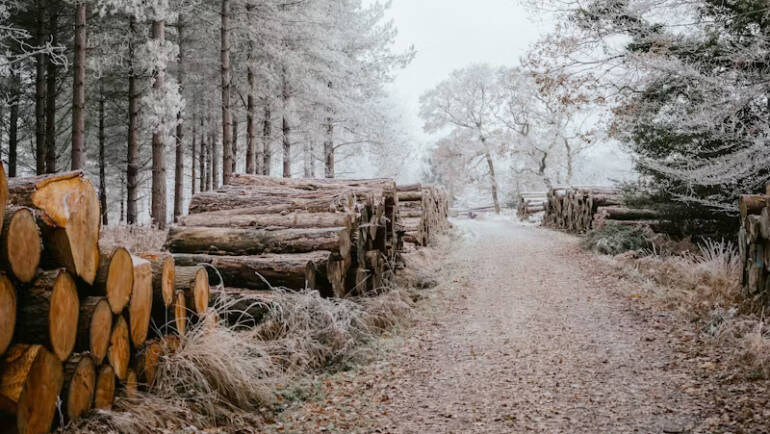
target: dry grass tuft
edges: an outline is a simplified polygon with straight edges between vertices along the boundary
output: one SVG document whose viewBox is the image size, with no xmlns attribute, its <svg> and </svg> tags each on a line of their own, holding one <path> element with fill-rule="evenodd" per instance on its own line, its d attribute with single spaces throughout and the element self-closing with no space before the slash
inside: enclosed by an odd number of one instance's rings
<svg viewBox="0 0 770 434">
<path fill-rule="evenodd" d="M 163 245 L 167 237 L 167 231 L 155 229 L 149 226 L 131 225 L 122 225 L 103 226 L 100 235 L 100 246 L 105 249 L 111 250 L 117 247 L 123 247 L 127 249 L 131 252 L 151 252 L 163 250 Z"/>
</svg>

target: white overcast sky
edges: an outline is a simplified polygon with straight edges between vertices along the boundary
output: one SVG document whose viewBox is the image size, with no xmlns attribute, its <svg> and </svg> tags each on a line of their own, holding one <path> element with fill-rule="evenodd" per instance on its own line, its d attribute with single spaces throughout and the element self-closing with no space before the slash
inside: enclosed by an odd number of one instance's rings
<svg viewBox="0 0 770 434">
<path fill-rule="evenodd" d="M 551 29 L 552 24 L 543 22 L 540 18 L 535 19 L 517 0 L 394 0 L 389 14 L 398 28 L 397 49 L 405 49 L 414 44 L 418 56 L 405 70 L 401 71 L 392 87 L 393 96 L 402 103 L 415 127 L 421 127 L 418 116 L 420 95 L 448 76 L 451 71 L 475 63 L 489 63 L 495 66 L 516 65 L 518 60 L 537 39 Z"/>
</svg>

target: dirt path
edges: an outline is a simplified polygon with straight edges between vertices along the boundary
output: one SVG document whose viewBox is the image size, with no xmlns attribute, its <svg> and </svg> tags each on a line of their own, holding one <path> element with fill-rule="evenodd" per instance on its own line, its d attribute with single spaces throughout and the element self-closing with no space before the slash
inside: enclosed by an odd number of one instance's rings
<svg viewBox="0 0 770 434">
<path fill-rule="evenodd" d="M 280 431 L 302 431 L 311 426 L 331 431 L 435 433 L 498 432 L 685 432 L 702 423 L 702 408 L 687 391 L 692 379 L 685 357 L 670 342 L 677 329 L 667 314 L 641 313 L 618 290 L 618 285 L 629 285 L 592 255 L 580 250 L 575 237 L 503 221 L 461 222 L 466 235 L 462 249 L 452 255 L 446 283 L 441 283 L 432 312 L 423 313 L 411 336 L 392 342 L 392 349 L 379 361 L 355 371 L 319 380 L 317 399 L 287 412 L 275 428 Z"/>
</svg>

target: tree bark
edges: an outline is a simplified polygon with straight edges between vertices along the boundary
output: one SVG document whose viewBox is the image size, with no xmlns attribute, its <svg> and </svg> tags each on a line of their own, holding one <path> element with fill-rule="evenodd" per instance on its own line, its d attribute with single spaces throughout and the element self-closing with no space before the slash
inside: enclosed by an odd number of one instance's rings
<svg viewBox="0 0 770 434">
<path fill-rule="evenodd" d="M 8 176 L 12 178 L 17 176 L 17 160 L 19 108 L 21 92 L 20 91 L 20 78 L 18 72 L 14 71 L 11 74 L 11 90 L 12 100 L 10 104 L 9 123 L 9 138 L 8 161 Z"/>
<path fill-rule="evenodd" d="M 259 290 L 271 289 L 271 287 L 283 287 L 296 290 L 301 290 L 312 286 L 307 283 L 315 281 L 315 276 L 308 274 L 318 269 L 325 274 L 328 261 L 334 256 L 328 251 L 315 251 L 310 253 L 292 254 L 271 254 L 255 256 L 223 256 L 192 254 L 174 254 L 176 264 L 183 266 L 192 266 L 200 264 L 208 264 L 217 270 L 207 267 L 210 281 L 223 284 L 227 287 L 235 287 Z M 314 263 L 313 267 L 309 267 L 309 263 Z M 221 275 L 222 282 L 217 282 Z"/>
<path fill-rule="evenodd" d="M 103 225 L 108 225 L 107 187 L 106 183 L 105 150 L 106 145 L 105 124 L 105 99 L 103 78 L 100 78 L 99 83 L 99 128 L 98 132 L 99 150 L 99 195 L 101 207 L 101 216 Z"/>
<path fill-rule="evenodd" d="M 206 164 L 207 158 L 207 146 L 205 138 L 205 131 L 204 118 L 205 117 L 201 116 L 200 123 L 200 141 L 199 164 L 199 192 L 202 192 L 206 190 L 206 175 L 208 172 Z"/>
<path fill-rule="evenodd" d="M 495 172 L 494 164 L 490 153 L 486 151 L 485 157 L 489 170 L 490 183 L 491 187 L 491 192 L 496 214 L 500 214 L 501 210 L 498 195 L 498 186 L 496 177 Z"/>
<path fill-rule="evenodd" d="M 46 173 L 55 173 L 57 169 L 56 128 L 57 67 L 51 55 L 47 57 L 47 67 L 46 112 L 46 128 L 45 135 L 46 139 L 45 150 L 46 151 L 45 164 Z M 49 5 L 49 32 L 51 43 L 54 47 L 58 45 L 58 15 L 60 6 L 57 1 L 52 1 Z"/>
<path fill-rule="evenodd" d="M 247 106 L 247 137 L 246 160 L 246 173 L 251 174 L 262 174 L 263 152 L 255 153 L 256 149 L 256 103 L 255 99 L 256 86 L 253 61 L 254 62 L 253 54 L 254 50 L 253 42 L 250 40 L 248 45 L 247 76 L 248 87 Z M 246 8 L 250 17 L 253 6 L 250 3 Z"/>
<path fill-rule="evenodd" d="M 221 39 L 221 87 L 222 109 L 222 135 L 223 157 L 223 184 L 227 184 L 233 172 L 233 160 L 234 156 L 232 151 L 233 139 L 232 135 L 231 90 L 230 51 L 231 53 L 230 28 L 230 0 L 221 0 L 221 27 L 220 31 Z"/>
<path fill-rule="evenodd" d="M 46 79 L 45 75 L 48 56 L 44 52 L 40 52 L 36 56 L 35 93 L 35 152 L 36 174 L 41 175 L 45 173 L 46 155 Z M 46 44 L 45 21 L 45 14 L 46 8 L 43 1 L 37 1 L 36 33 L 37 45 L 42 47 Z M 75 56 L 75 60 L 77 63 L 77 45 L 76 45 Z M 76 32 L 76 44 L 77 44 L 77 30 Z M 73 122 L 73 131 L 75 126 Z"/>
<path fill-rule="evenodd" d="M 272 110 L 269 102 L 266 102 L 264 108 L 262 153 L 263 157 L 263 169 L 261 173 L 268 176 L 271 174 L 272 156 L 272 147 L 271 143 L 272 131 Z"/>
<path fill-rule="evenodd" d="M 138 176 L 139 172 L 138 149 L 138 125 L 139 107 L 137 101 L 139 96 L 136 87 L 136 73 L 134 67 L 135 56 L 133 39 L 135 35 L 135 26 L 134 19 L 131 18 L 129 24 L 128 61 L 129 61 L 128 84 L 128 139 L 127 150 L 126 191 L 127 195 L 126 206 L 126 221 L 129 225 L 137 223 L 138 211 L 138 193 L 139 181 Z"/>
<path fill-rule="evenodd" d="M 291 128 L 288 117 L 288 113 L 290 100 L 289 86 L 286 69 L 284 66 L 282 76 L 282 101 L 283 105 L 282 120 L 283 169 L 283 178 L 291 178 L 291 139 L 290 141 Z"/>
<path fill-rule="evenodd" d="M 326 178 L 335 178 L 335 153 L 333 140 L 334 126 L 331 118 L 327 118 L 327 125 L 326 138 L 324 142 L 324 174 Z"/>
<path fill-rule="evenodd" d="M 244 256 L 271 253 L 304 253 L 320 250 L 326 250 L 338 253 L 344 258 L 350 257 L 351 249 L 351 230 L 347 228 L 296 229 L 270 230 L 231 228 L 193 227 L 174 227 L 169 232 L 166 244 L 169 250 L 175 253 L 221 254 L 235 256 Z"/>
<path fill-rule="evenodd" d="M 153 225 L 160 229 L 165 229 L 166 225 L 167 211 L 166 176 L 165 147 L 165 141 L 161 131 L 157 129 L 152 133 L 152 186 L 151 209 L 151 216 Z M 161 20 L 157 20 L 152 23 L 152 38 L 157 41 L 161 42 L 165 40 L 165 21 Z M 165 70 L 156 70 L 154 80 L 153 86 L 156 91 L 162 89 L 164 85 L 164 80 Z"/>
<path fill-rule="evenodd" d="M 197 129 L 196 131 L 197 124 L 195 116 L 196 116 L 195 111 L 193 115 L 192 126 L 192 132 L 191 155 L 191 197 L 196 194 L 196 186 L 198 182 L 197 175 L 197 166 L 196 168 L 197 160 Z"/>
<path fill-rule="evenodd" d="M 175 158 L 175 174 L 174 207 L 174 221 L 177 221 L 179 217 L 183 214 L 184 165 L 184 158 L 183 137 L 184 133 L 183 124 L 183 117 L 181 111 L 177 115 L 176 137 Z M 181 93 L 183 89 L 185 75 L 184 72 L 185 65 L 184 48 L 184 25 L 181 15 L 178 20 L 178 41 L 179 47 L 178 74 L 177 78 Z"/>
<path fill-rule="evenodd" d="M 223 212 L 212 212 L 193 214 L 184 217 L 179 221 L 180 226 L 238 227 L 243 228 L 267 229 L 286 228 L 313 228 L 346 227 L 352 225 L 352 218 L 350 214 L 338 212 L 311 212 L 271 213 L 267 214 L 255 213 L 250 210 L 246 210 L 241 214 L 237 214 L 237 209 Z"/>
<path fill-rule="evenodd" d="M 74 82 L 73 86 L 72 131 L 71 170 L 86 169 L 85 123 L 85 97 L 86 61 L 86 3 L 82 2 L 77 5 L 75 32 L 75 43 L 73 67 Z"/>
</svg>

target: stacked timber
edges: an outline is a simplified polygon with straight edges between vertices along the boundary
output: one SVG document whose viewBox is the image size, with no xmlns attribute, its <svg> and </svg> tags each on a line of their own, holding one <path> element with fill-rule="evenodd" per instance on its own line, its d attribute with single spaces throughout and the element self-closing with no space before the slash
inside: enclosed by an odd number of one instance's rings
<svg viewBox="0 0 770 434">
<path fill-rule="evenodd" d="M 770 271 L 770 209 L 768 205 L 770 201 L 770 195 L 744 195 L 739 198 L 739 208 L 741 225 L 739 230 L 738 243 L 742 269 L 741 281 L 749 295 L 762 295 L 767 298 L 770 281 L 769 275 Z"/>
<path fill-rule="evenodd" d="M 435 242 L 437 235 L 449 228 L 449 202 L 446 192 L 439 187 L 416 184 L 398 186 L 399 217 L 399 224 L 404 235 L 403 241 L 411 245 L 420 246 L 427 246 Z"/>
<path fill-rule="evenodd" d="M 143 353 L 148 336 L 154 333 L 152 323 L 165 321 L 167 310 L 187 312 L 189 300 L 183 297 L 174 304 L 175 291 L 208 295 L 208 290 L 187 282 L 175 282 L 173 257 L 167 253 L 133 254 L 122 248 L 101 251 L 99 244 L 101 212 L 97 192 L 81 171 L 7 180 L 0 166 L 0 234 L 0 412 L 14 421 L 14 429 L 20 433 L 49 431 L 56 418 L 58 402 L 65 422 L 84 417 L 93 407 L 110 408 L 118 384 L 124 387 L 133 380 L 131 373 L 138 354 Z M 176 318 L 174 332 L 183 332 L 183 323 Z M 208 305 L 208 299 L 192 298 L 197 305 Z"/>
<path fill-rule="evenodd" d="M 316 289 L 326 296 L 343 297 L 347 295 L 367 293 L 388 280 L 386 263 L 391 262 L 397 250 L 398 234 L 396 223 L 399 207 L 395 181 L 387 179 L 355 180 L 274 178 L 263 176 L 237 174 L 219 190 L 197 194 L 192 198 L 188 216 L 183 217 L 169 232 L 166 245 L 180 266 L 205 264 L 211 279 L 220 279 L 223 287 L 253 290 L 268 290 L 276 286 L 298 290 L 308 288 Z"/>
<path fill-rule="evenodd" d="M 542 216 L 545 212 L 548 193 L 521 193 L 519 203 L 517 207 L 517 216 L 522 221 L 527 221 L 532 217 Z"/>
<path fill-rule="evenodd" d="M 648 225 L 654 222 L 659 216 L 657 212 L 650 210 L 628 208 L 621 206 L 619 193 L 615 189 L 592 187 L 560 187 L 549 189 L 544 205 L 545 211 L 543 219 L 543 225 L 577 233 L 585 233 L 592 229 L 614 224 L 625 225 Z"/>
</svg>

